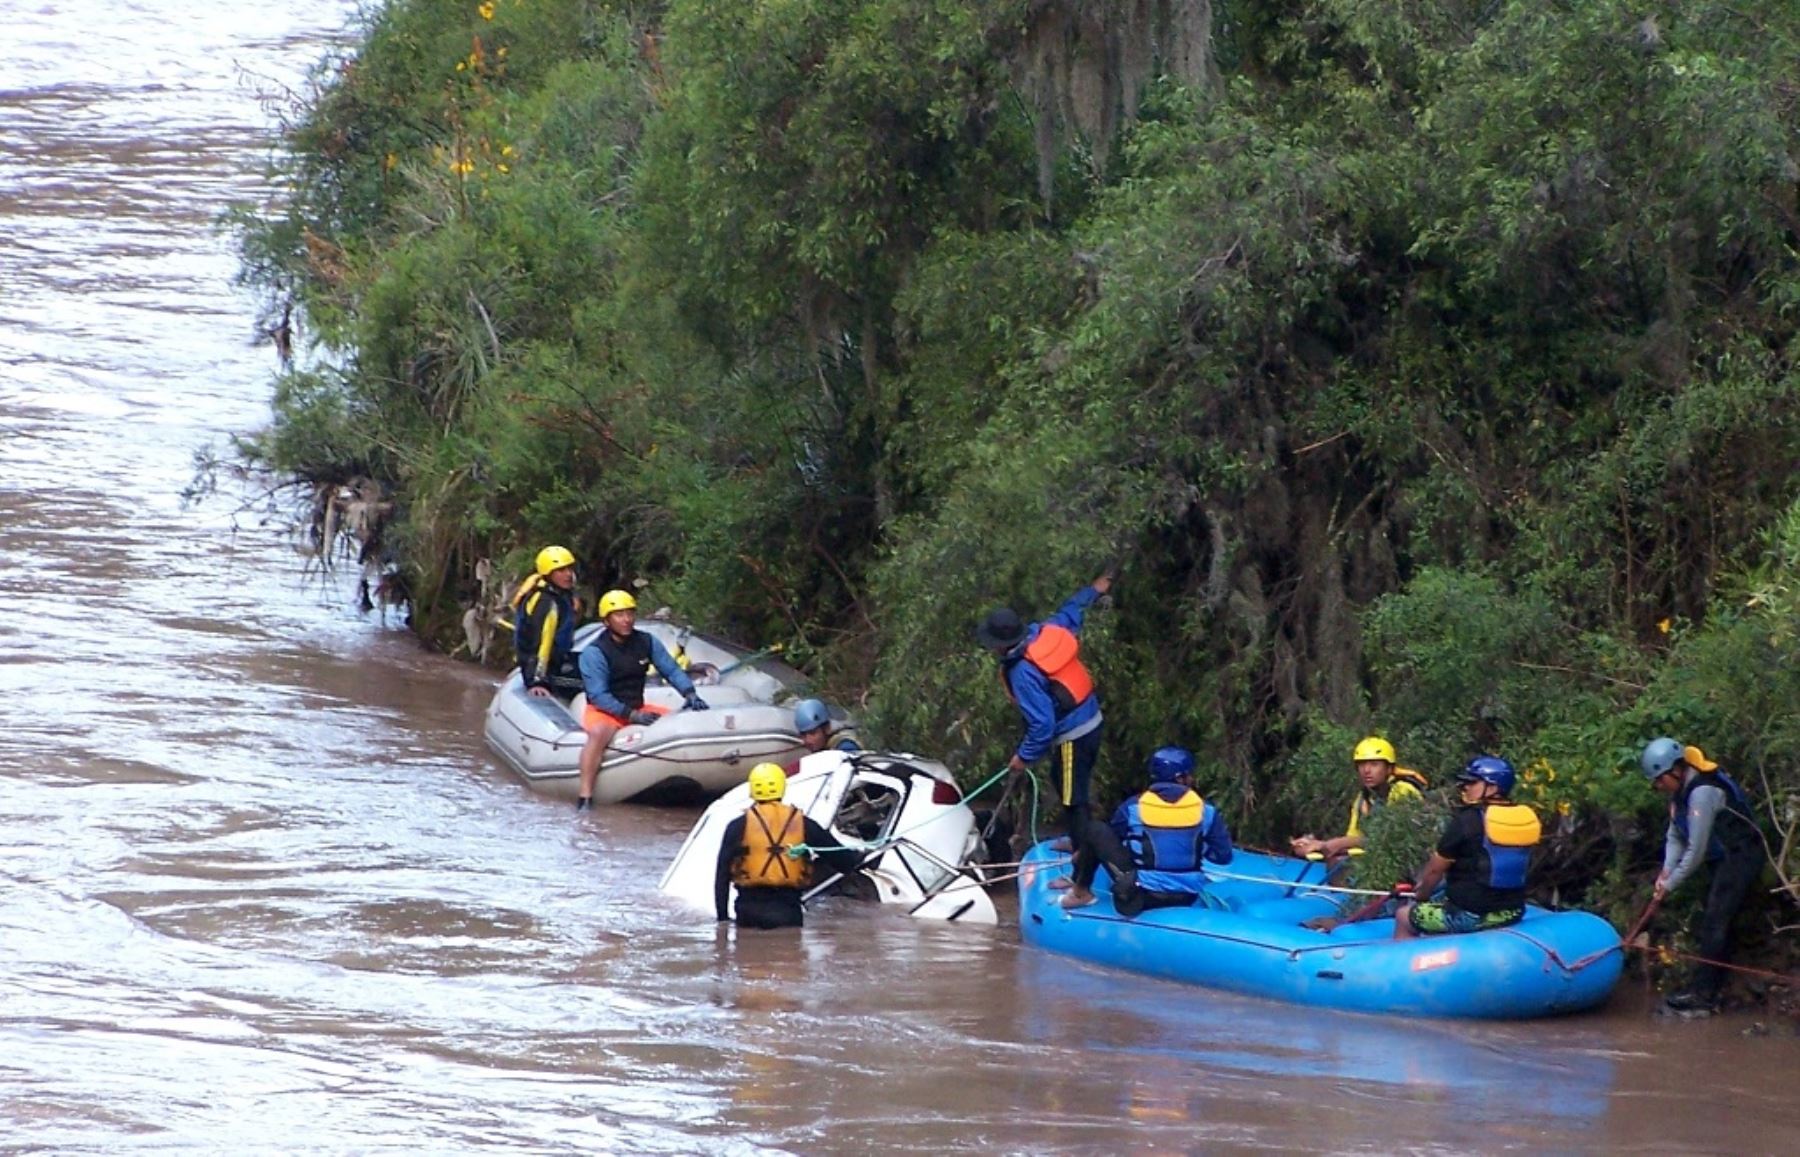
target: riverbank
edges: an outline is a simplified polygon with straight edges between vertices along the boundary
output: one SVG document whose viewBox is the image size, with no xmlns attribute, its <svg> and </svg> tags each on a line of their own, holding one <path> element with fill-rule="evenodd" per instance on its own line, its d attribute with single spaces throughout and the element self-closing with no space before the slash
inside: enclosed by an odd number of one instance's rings
<svg viewBox="0 0 1800 1157">
<path fill-rule="evenodd" d="M 1087 642 L 1108 712 L 1101 794 L 1122 793 L 1155 746 L 1179 741 L 1199 753 L 1202 782 L 1247 837 L 1269 844 L 1337 824 L 1352 790 L 1346 753 L 1373 731 L 1441 784 L 1478 749 L 1508 755 L 1547 825 L 1538 890 L 1628 923 L 1658 862 L 1663 818 L 1633 761 L 1646 739 L 1673 732 L 1722 760 L 1758 797 L 1782 885 L 1746 920 L 1792 925 L 1800 866 L 1800 722 L 1800 477 L 1791 319 L 1793 186 L 1779 157 L 1800 154 L 1800 123 L 1784 85 L 1800 25 L 1705 3 L 1654 19 L 1615 2 L 1554 15 L 1511 2 L 1456 30 L 1411 13 L 1372 27 L 1347 4 L 1240 19 L 1234 9 L 1167 0 L 1150 26 L 1081 24 L 1072 5 L 983 4 L 952 13 L 900 0 L 865 0 L 792 22 L 774 9 L 395 0 L 295 104 L 283 149 L 286 204 L 242 220 L 246 276 L 325 358 L 283 376 L 261 460 L 326 488 L 372 478 L 395 505 L 376 555 L 407 587 L 420 635 L 448 650 L 545 541 L 574 548 L 591 588 L 644 583 L 647 598 L 756 647 L 777 643 L 886 740 L 943 754 L 970 775 L 1003 763 L 1014 724 L 969 628 L 995 602 L 1045 613 L 1111 558 L 1122 578 Z"/>
</svg>

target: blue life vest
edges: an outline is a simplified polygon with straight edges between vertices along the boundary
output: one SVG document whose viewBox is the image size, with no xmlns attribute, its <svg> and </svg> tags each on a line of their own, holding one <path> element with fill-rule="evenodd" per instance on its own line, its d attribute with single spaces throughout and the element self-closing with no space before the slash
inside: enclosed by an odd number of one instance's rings
<svg viewBox="0 0 1800 1157">
<path fill-rule="evenodd" d="M 1189 788 L 1173 802 L 1149 789 L 1126 805 L 1128 832 L 1126 846 L 1139 866 L 1138 879 L 1139 887 L 1150 891 L 1201 894 L 1207 879 L 1202 867 L 1205 839 L 1216 820 L 1217 810 Z"/>
<path fill-rule="evenodd" d="M 1498 802 L 1487 805 L 1483 812 L 1483 839 L 1488 861 L 1487 884 L 1494 889 L 1522 890 L 1526 884 L 1531 850 L 1541 839 L 1541 824 L 1533 809 L 1523 805 Z"/>
<path fill-rule="evenodd" d="M 1747 795 L 1731 776 L 1722 771 L 1701 772 L 1697 770 L 1673 796 L 1671 802 L 1671 820 L 1684 842 L 1690 839 L 1687 809 L 1692 790 L 1704 786 L 1714 786 L 1724 790 L 1727 797 L 1725 812 L 1733 813 L 1743 820 L 1753 835 L 1756 827 L 1753 810 Z M 1722 814 L 1714 822 L 1706 855 L 1708 861 L 1720 859 L 1726 854 L 1726 847 L 1721 838 Z"/>
</svg>

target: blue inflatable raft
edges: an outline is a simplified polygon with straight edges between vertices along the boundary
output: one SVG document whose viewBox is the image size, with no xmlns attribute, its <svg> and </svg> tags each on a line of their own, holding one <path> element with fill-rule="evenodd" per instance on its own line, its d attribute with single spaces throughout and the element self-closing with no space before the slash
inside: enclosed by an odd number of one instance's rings
<svg viewBox="0 0 1800 1157">
<path fill-rule="evenodd" d="M 1329 933 L 1305 929 L 1302 920 L 1338 912 L 1334 896 L 1307 888 L 1323 880 L 1323 864 L 1240 851 L 1222 871 L 1240 879 L 1216 878 L 1208 890 L 1227 907 L 1156 909 L 1129 920 L 1115 912 L 1104 867 L 1095 884 L 1097 904 L 1072 911 L 1059 907 L 1065 892 L 1050 889 L 1051 879 L 1069 874 L 1068 857 L 1040 843 L 1026 857 L 1019 883 L 1021 935 L 1028 944 L 1111 967 L 1256 996 L 1359 1012 L 1434 1017 L 1520 1019 L 1563 1014 L 1595 1007 L 1607 999 L 1621 974 L 1623 952 L 1619 936 L 1608 922 L 1590 913 L 1529 908 L 1521 923 L 1505 929 L 1396 941 L 1391 918 L 1344 925 Z"/>
</svg>

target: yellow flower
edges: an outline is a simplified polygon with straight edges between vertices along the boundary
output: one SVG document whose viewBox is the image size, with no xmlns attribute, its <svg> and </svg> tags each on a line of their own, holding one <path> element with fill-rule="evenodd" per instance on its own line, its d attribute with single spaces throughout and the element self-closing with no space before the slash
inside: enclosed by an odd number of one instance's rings
<svg viewBox="0 0 1800 1157">
<path fill-rule="evenodd" d="M 1559 816 L 1567 817 L 1572 811 L 1572 805 L 1567 801 L 1561 801 L 1556 804 L 1555 810 Z"/>
<path fill-rule="evenodd" d="M 493 19 L 495 11 L 495 3 L 491 0 L 485 0 L 485 2 L 479 5 L 477 11 L 485 21 L 490 21 Z"/>
<path fill-rule="evenodd" d="M 508 165 L 504 163 L 499 163 L 497 166 L 498 171 L 503 174 L 511 172 Z"/>
<path fill-rule="evenodd" d="M 1656 627 L 1661 634 L 1668 635 L 1672 628 L 1672 618 L 1663 618 L 1656 623 Z"/>
</svg>

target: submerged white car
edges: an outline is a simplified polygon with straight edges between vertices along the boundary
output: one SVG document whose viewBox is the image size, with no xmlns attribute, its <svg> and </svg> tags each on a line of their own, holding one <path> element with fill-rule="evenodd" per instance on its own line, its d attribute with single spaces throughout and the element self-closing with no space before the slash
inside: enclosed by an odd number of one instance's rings
<svg viewBox="0 0 1800 1157">
<path fill-rule="evenodd" d="M 870 848 L 873 857 L 858 874 L 871 882 L 877 899 L 919 918 L 996 925 L 998 916 L 981 877 L 982 834 L 975 814 L 964 801 L 952 775 L 941 763 L 905 753 L 846 752 L 833 750 L 806 756 L 788 782 L 785 800 L 831 831 L 845 846 Z M 715 873 L 724 829 L 751 805 L 747 785 L 741 784 L 705 810 L 660 881 L 659 889 L 710 915 L 713 911 Z M 828 875 L 815 885 L 814 894 L 822 893 L 840 881 Z"/>
</svg>

